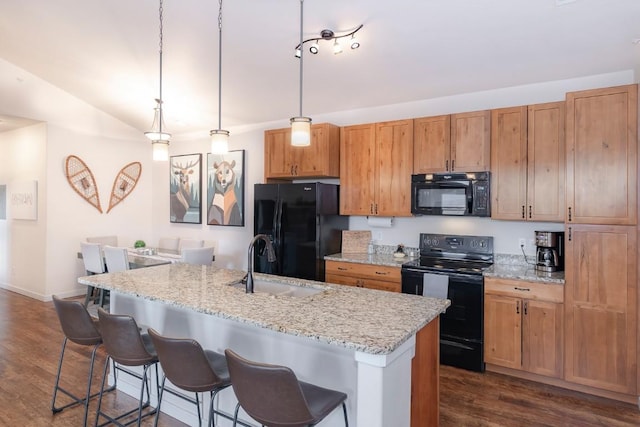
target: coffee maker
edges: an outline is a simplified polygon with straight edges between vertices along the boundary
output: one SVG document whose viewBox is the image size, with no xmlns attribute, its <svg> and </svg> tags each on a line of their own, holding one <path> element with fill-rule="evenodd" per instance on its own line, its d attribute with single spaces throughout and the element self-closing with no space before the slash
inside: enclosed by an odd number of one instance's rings
<svg viewBox="0 0 640 427">
<path fill-rule="evenodd" d="M 535 269 L 538 270 L 547 272 L 564 271 L 564 232 L 540 231 L 535 231 L 535 239 L 537 248 L 536 253 L 536 262 Z"/>
</svg>

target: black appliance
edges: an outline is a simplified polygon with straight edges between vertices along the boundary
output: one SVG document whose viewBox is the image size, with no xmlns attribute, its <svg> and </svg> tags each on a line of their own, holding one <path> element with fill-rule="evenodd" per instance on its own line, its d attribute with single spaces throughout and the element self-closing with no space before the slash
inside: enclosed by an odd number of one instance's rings
<svg viewBox="0 0 640 427">
<path fill-rule="evenodd" d="M 348 229 L 348 216 L 339 216 L 339 185 L 316 183 L 287 183 L 285 184 L 254 184 L 254 234 L 265 234 L 271 237 L 276 254 L 276 261 L 269 264 L 264 248 L 266 243 L 259 241 L 254 252 L 254 271 L 291 277 L 323 281 L 325 277 L 324 255 L 341 252 L 341 231 Z"/>
<path fill-rule="evenodd" d="M 535 269 L 541 271 L 549 272 L 562 271 L 564 270 L 564 232 L 542 231 L 535 231 L 536 251 L 536 260 Z"/>
<path fill-rule="evenodd" d="M 493 264 L 493 237 L 432 234 L 420 233 L 420 258 L 402 265 L 402 293 L 423 295 L 424 284 L 434 276 L 425 276 L 426 273 L 438 276 L 447 276 L 447 286 L 444 290 L 452 305 L 440 316 L 440 362 L 444 364 L 480 372 L 484 372 L 483 347 L 483 336 L 484 284 L 483 271 Z"/>
<path fill-rule="evenodd" d="M 474 173 L 440 173 L 412 175 L 411 204 L 411 212 L 415 215 L 450 215 L 487 217 L 491 215 L 490 178 L 490 172 L 476 172 Z"/>
</svg>

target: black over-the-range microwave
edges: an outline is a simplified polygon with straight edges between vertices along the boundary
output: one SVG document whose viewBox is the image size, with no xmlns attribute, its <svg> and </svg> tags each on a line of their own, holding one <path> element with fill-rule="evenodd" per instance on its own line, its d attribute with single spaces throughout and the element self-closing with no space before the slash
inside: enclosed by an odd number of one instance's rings
<svg viewBox="0 0 640 427">
<path fill-rule="evenodd" d="M 415 215 L 450 215 L 487 217 L 491 215 L 490 208 L 491 204 L 490 189 L 490 171 L 468 173 L 440 173 L 412 175 L 411 211 Z"/>
</svg>

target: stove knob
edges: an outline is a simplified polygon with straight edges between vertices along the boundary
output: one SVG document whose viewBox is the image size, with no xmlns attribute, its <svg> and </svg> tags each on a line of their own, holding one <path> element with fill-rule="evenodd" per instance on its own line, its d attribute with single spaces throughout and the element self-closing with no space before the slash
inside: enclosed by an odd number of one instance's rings
<svg viewBox="0 0 640 427">
<path fill-rule="evenodd" d="M 475 247 L 478 246 L 478 242 L 476 240 L 472 240 L 470 244 L 471 247 Z"/>
<path fill-rule="evenodd" d="M 439 242 L 435 237 L 432 241 L 433 245 L 435 246 L 439 244 Z"/>
</svg>

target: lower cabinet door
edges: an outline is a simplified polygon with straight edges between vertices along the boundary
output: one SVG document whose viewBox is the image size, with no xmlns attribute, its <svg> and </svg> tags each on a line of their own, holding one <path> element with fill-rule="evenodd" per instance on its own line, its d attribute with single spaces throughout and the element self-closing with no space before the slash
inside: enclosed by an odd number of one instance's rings
<svg viewBox="0 0 640 427">
<path fill-rule="evenodd" d="M 522 318 L 521 313 L 523 300 L 514 298 L 496 295 L 486 294 L 484 310 L 484 355 L 485 363 L 493 364 L 515 369 L 522 369 Z"/>
<path fill-rule="evenodd" d="M 563 374 L 563 308 L 563 304 L 542 301 L 524 300 L 523 320 L 523 368 L 530 372 L 550 377 L 561 378 Z"/>
</svg>

